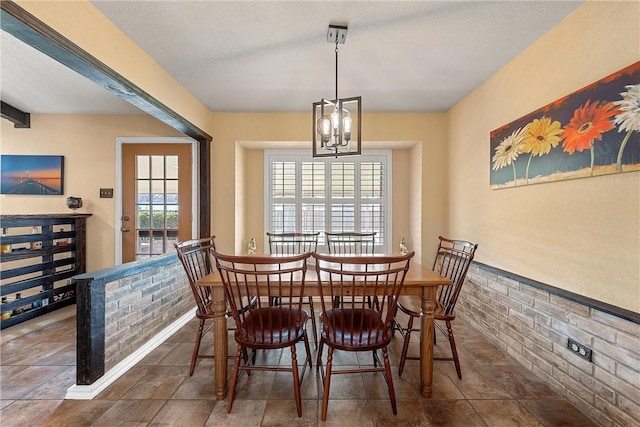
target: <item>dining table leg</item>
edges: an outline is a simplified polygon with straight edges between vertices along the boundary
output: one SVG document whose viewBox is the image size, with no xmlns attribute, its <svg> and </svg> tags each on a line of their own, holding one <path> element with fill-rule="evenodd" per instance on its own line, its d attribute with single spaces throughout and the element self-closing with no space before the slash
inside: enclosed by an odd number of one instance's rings
<svg viewBox="0 0 640 427">
<path fill-rule="evenodd" d="M 212 287 L 212 295 L 213 309 L 215 314 L 214 321 L 214 375 L 215 395 L 217 400 L 223 400 L 227 392 L 227 365 L 228 343 L 228 337 L 227 320 L 225 315 L 227 310 L 225 292 L 222 286 Z"/>
<path fill-rule="evenodd" d="M 421 316 L 420 320 L 421 324 L 420 343 L 420 364 L 421 386 L 421 392 L 423 396 L 430 398 L 432 394 L 433 368 L 434 344 L 434 313 L 436 305 L 435 300 L 437 287 L 431 286 L 423 286 L 421 300 Z"/>
</svg>

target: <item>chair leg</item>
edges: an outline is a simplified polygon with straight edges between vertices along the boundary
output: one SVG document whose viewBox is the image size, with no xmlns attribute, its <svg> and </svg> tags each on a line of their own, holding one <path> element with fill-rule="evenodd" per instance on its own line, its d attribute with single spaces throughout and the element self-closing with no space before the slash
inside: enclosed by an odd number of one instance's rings
<svg viewBox="0 0 640 427">
<path fill-rule="evenodd" d="M 452 353 L 453 359 L 456 369 L 457 374 L 459 379 L 462 379 L 460 362 L 459 361 L 458 355 L 452 328 L 451 321 L 446 321 L 447 330 Z"/>
<path fill-rule="evenodd" d="M 392 377 L 391 369 L 389 360 L 388 355 L 387 347 L 385 345 L 382 349 L 385 368 L 389 393 L 392 409 L 394 415 L 397 415 L 397 411 L 396 398 L 393 384 Z"/>
<path fill-rule="evenodd" d="M 235 391 L 236 386 L 239 373 L 240 361 L 242 357 L 243 351 L 243 347 L 240 345 L 238 345 L 235 357 L 234 366 L 232 375 L 230 388 L 227 397 L 228 400 L 227 405 L 227 413 L 231 413 L 230 412 L 232 408 Z"/>
<path fill-rule="evenodd" d="M 306 352 L 305 364 L 306 364 L 308 359 L 309 368 L 312 369 L 312 361 L 310 347 L 308 337 L 305 331 L 304 337 L 304 341 Z"/>
<path fill-rule="evenodd" d="M 301 398 L 301 394 L 299 377 L 296 348 L 295 344 L 291 346 L 291 357 L 293 377 L 294 392 L 298 417 L 302 417 Z"/>
<path fill-rule="evenodd" d="M 320 368 L 322 365 L 321 358 L 323 349 L 323 345 L 324 343 L 322 339 L 320 339 L 320 341 L 317 352 L 317 357 L 316 364 L 317 368 Z"/>
<path fill-rule="evenodd" d="M 328 348 L 328 354 L 326 368 L 326 375 L 324 381 L 324 391 L 322 407 L 322 413 L 321 415 L 322 421 L 326 421 L 327 412 L 329 396 L 330 384 L 332 365 L 333 349 L 330 345 Z"/>
<path fill-rule="evenodd" d="M 406 333 L 404 337 L 404 342 L 400 360 L 399 369 L 399 376 L 402 375 L 406 360 L 410 341 L 411 333 L 413 326 L 413 320 L 414 320 L 413 316 L 409 316 L 409 318 L 407 326 Z"/>
<path fill-rule="evenodd" d="M 311 318 L 312 322 L 313 331 L 313 335 L 315 347 L 317 350 L 318 346 L 317 332 L 316 321 L 316 317 L 313 303 L 313 299 L 312 296 L 309 296 L 309 301 Z"/>
<path fill-rule="evenodd" d="M 195 367 L 198 356 L 200 346 L 205 323 L 205 319 L 200 319 L 199 327 L 197 333 L 194 349 L 192 356 L 189 374 L 192 377 Z"/>
</svg>

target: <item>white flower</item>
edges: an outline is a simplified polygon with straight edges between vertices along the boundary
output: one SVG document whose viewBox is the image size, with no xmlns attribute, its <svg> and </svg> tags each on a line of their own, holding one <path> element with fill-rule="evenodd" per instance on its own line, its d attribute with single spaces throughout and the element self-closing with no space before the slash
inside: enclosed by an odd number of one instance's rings
<svg viewBox="0 0 640 427">
<path fill-rule="evenodd" d="M 615 118 L 614 124 L 620 125 L 618 131 L 636 131 L 640 132 L 640 84 L 628 85 L 624 87 L 628 90 L 621 93 L 623 99 L 614 102 L 614 105 L 619 106 L 622 112 L 616 115 Z"/>
<path fill-rule="evenodd" d="M 523 138 L 527 129 L 527 125 L 523 128 L 520 128 L 515 131 L 509 136 L 504 139 L 495 149 L 496 152 L 492 159 L 494 163 L 493 168 L 494 171 L 511 164 L 515 161 L 521 152 Z"/>
</svg>

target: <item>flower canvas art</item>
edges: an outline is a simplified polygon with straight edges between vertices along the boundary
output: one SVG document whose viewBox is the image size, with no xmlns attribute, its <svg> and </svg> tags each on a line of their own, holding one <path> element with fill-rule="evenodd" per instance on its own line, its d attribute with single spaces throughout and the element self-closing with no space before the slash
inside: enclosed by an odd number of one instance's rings
<svg viewBox="0 0 640 427">
<path fill-rule="evenodd" d="M 490 186 L 495 189 L 577 178 L 635 171 L 640 171 L 640 62 L 637 62 L 491 132 L 490 137 Z"/>
</svg>

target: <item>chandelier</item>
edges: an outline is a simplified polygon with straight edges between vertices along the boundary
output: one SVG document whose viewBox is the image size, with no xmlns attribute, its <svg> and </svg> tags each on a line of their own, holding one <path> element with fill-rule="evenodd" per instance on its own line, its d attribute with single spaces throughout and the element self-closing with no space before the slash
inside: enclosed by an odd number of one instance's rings
<svg viewBox="0 0 640 427">
<path fill-rule="evenodd" d="M 313 130 L 313 157 L 335 157 L 349 155 L 361 155 L 361 97 L 338 98 L 338 44 L 345 44 L 347 32 L 347 26 L 328 25 L 327 42 L 335 43 L 335 99 L 331 100 L 325 99 L 313 103 L 313 116 L 312 120 Z"/>
</svg>

